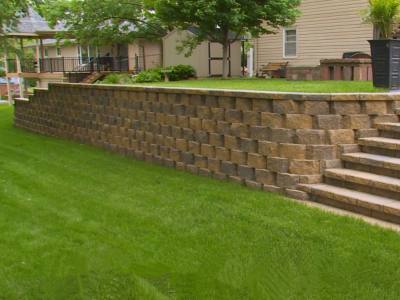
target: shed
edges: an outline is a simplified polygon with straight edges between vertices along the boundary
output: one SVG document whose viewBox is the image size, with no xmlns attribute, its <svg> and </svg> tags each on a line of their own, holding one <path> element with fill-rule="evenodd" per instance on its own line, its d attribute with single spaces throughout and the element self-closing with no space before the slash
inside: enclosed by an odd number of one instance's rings
<svg viewBox="0 0 400 300">
<path fill-rule="evenodd" d="M 179 53 L 177 49 L 181 42 L 190 35 L 196 34 L 195 28 L 190 28 L 186 30 L 174 30 L 168 33 L 163 39 L 163 57 L 164 67 L 180 64 L 185 64 L 193 66 L 195 68 L 198 77 L 203 77 L 222 76 L 222 45 L 218 43 L 210 41 L 204 41 L 193 50 L 192 54 L 187 58 L 184 53 Z M 242 74 L 241 59 L 241 41 L 236 42 L 231 44 L 229 52 L 229 64 L 230 76 L 239 76 Z"/>
</svg>

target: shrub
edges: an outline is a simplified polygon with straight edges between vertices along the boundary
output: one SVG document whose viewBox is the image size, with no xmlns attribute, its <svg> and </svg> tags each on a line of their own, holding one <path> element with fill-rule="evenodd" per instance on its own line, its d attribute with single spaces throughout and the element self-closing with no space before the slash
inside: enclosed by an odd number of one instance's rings
<svg viewBox="0 0 400 300">
<path fill-rule="evenodd" d="M 133 81 L 129 74 L 117 74 L 113 73 L 108 75 L 100 82 L 103 84 L 129 84 L 133 83 Z"/>
<path fill-rule="evenodd" d="M 159 82 L 163 80 L 163 75 L 161 71 L 161 69 L 151 69 L 149 70 L 143 71 L 141 72 L 136 76 L 134 81 L 138 83 L 139 83 Z"/>
<path fill-rule="evenodd" d="M 180 64 L 182 65 L 171 66 L 166 69 L 170 71 L 168 75 L 169 79 L 172 81 L 186 80 L 190 78 L 192 78 L 196 76 L 196 72 L 194 68 L 190 65 L 184 65 Z"/>
<path fill-rule="evenodd" d="M 365 14 L 365 21 L 374 25 L 377 27 L 383 39 L 387 39 L 392 37 L 394 26 L 399 21 L 400 9 L 400 0 L 369 0 L 369 6 Z"/>
<path fill-rule="evenodd" d="M 6 73 L 5 74 L 5 70 L 0 67 L 0 77 L 5 77 Z"/>
</svg>

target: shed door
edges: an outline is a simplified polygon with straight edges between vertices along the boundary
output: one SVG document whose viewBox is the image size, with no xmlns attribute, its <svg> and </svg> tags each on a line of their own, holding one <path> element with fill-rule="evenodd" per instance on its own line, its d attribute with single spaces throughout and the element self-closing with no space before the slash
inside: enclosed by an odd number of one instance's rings
<svg viewBox="0 0 400 300">
<path fill-rule="evenodd" d="M 209 69 L 209 76 L 212 77 L 222 76 L 222 71 L 223 52 L 222 45 L 218 43 L 210 42 L 208 43 Z M 231 76 L 231 49 L 229 45 L 228 60 L 229 76 Z"/>
</svg>

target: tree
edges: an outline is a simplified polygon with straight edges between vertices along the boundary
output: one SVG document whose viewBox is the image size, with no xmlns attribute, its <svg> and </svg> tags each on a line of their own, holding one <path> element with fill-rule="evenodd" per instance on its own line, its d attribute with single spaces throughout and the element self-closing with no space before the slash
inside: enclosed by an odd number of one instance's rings
<svg viewBox="0 0 400 300">
<path fill-rule="evenodd" d="M 225 79 L 228 75 L 228 53 L 230 44 L 241 39 L 242 36 L 249 33 L 254 37 L 258 37 L 262 34 L 270 34 L 275 33 L 279 27 L 286 26 L 294 23 L 299 13 L 297 8 L 301 0 L 154 0 L 154 4 L 157 16 L 164 22 L 170 26 L 183 30 L 191 26 L 195 26 L 198 32 L 196 35 L 183 41 L 182 46 L 190 52 L 199 44 L 207 39 L 221 44 L 223 49 L 223 76 Z"/>
<path fill-rule="evenodd" d="M 4 1 L 0 1 L 0 54 L 1 54 L 8 49 L 13 48 L 13 41 L 10 42 L 6 37 L 6 33 L 13 30 L 17 24 L 18 19 L 26 13 L 28 9 L 29 5 L 34 5 L 37 1 L 23 0 L 6 0 Z"/>
<path fill-rule="evenodd" d="M 115 43 L 127 43 L 132 41 L 137 38 L 155 39 L 165 34 L 165 29 L 162 25 L 147 8 L 143 0 L 126 0 L 122 1 L 108 0 L 45 0 L 41 8 L 41 12 L 53 27 L 60 22 L 64 24 L 67 32 L 59 36 L 61 37 L 72 37 L 79 42 L 83 44 L 100 45 Z"/>
</svg>

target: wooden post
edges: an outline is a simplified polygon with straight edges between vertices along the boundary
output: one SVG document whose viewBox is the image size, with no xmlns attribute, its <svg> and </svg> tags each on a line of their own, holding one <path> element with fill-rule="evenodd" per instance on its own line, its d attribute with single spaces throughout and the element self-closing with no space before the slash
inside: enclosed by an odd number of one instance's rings
<svg viewBox="0 0 400 300">
<path fill-rule="evenodd" d="M 40 50 L 41 58 L 42 60 L 45 56 L 44 50 L 43 41 L 44 40 L 40 39 Z"/>
<path fill-rule="evenodd" d="M 17 69 L 19 84 L 19 96 L 22 98 L 24 98 L 24 80 L 22 76 L 22 71 L 21 60 L 23 48 L 22 50 L 21 48 L 21 58 L 18 54 L 16 55 Z M 23 44 L 22 43 L 22 38 L 21 40 L 21 47 L 22 49 Z"/>
<path fill-rule="evenodd" d="M 12 94 L 10 82 L 10 78 L 8 76 L 9 71 L 8 62 L 8 57 L 7 52 L 6 50 L 4 55 L 5 65 L 6 80 L 7 90 L 7 97 L 9 105 L 12 105 Z"/>
<path fill-rule="evenodd" d="M 40 63 L 40 44 L 39 40 L 36 40 L 36 54 L 35 52 L 36 58 L 36 72 L 39 73 L 41 72 Z"/>
</svg>

